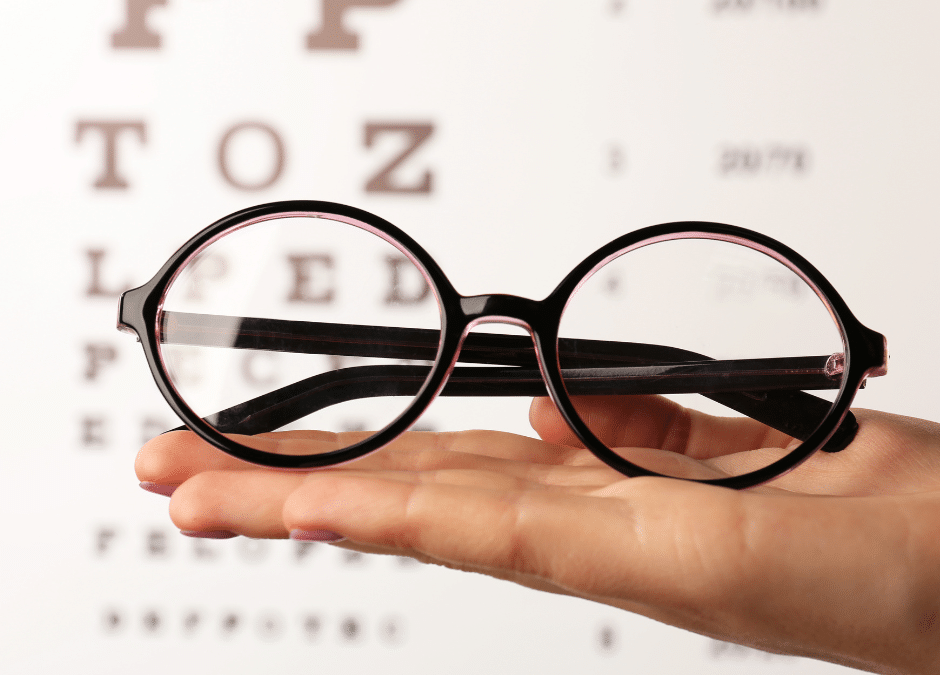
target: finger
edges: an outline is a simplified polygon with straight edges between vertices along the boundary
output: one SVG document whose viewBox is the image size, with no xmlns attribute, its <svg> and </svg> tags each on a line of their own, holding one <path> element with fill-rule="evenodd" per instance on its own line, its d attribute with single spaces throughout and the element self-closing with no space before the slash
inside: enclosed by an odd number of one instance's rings
<svg viewBox="0 0 940 675">
<path fill-rule="evenodd" d="M 250 470 L 207 470 L 187 480 L 173 493 L 170 506 L 171 519 L 184 531 L 203 532 L 226 531 L 253 537 L 284 537 L 287 533 L 280 517 L 284 501 L 291 492 L 310 478 L 311 474 L 260 469 Z M 594 469 L 577 469 L 569 467 L 542 467 L 538 474 L 526 469 L 531 465 L 490 458 L 477 458 L 481 464 L 478 468 L 440 469 L 421 471 L 366 471 L 346 468 L 342 470 L 346 476 L 379 475 L 386 479 L 409 484 L 429 483 L 503 491 L 546 488 L 550 487 L 589 492 L 609 484 L 609 474 L 601 475 Z"/>
<path fill-rule="evenodd" d="M 428 432 L 409 432 L 378 451 L 355 462 L 354 467 L 361 469 L 404 470 L 425 470 L 441 468 L 493 468 L 501 461 L 520 463 L 536 463 L 546 468 L 532 468 L 535 473 L 557 464 L 588 465 L 604 472 L 610 471 L 586 451 L 548 444 L 543 441 L 509 433 L 486 431 L 467 431 L 440 434 Z M 217 470 L 253 470 L 258 466 L 235 458 L 203 441 L 192 432 L 181 431 L 164 434 L 148 442 L 138 454 L 135 466 L 139 481 L 164 485 L 178 485 L 199 472 Z M 286 431 L 250 437 L 252 446 L 277 454 L 310 454 L 345 447 L 368 437 L 368 433 L 344 434 L 310 431 Z M 520 465 L 511 470 L 517 473 L 529 470 Z M 488 458 L 494 460 L 489 466 L 484 460 Z"/>
<path fill-rule="evenodd" d="M 184 482 L 173 494 L 170 503 L 170 516 L 175 525 L 185 532 L 229 532 L 256 538 L 286 538 L 288 533 L 282 519 L 283 506 L 287 498 L 304 480 L 305 474 L 260 470 L 248 471 L 237 470 L 233 471 L 210 471 L 201 473 Z"/>
<path fill-rule="evenodd" d="M 759 448 L 772 447 L 786 447 L 793 439 L 752 419 L 741 417 L 716 417 L 686 408 L 675 402 L 659 396 L 583 396 L 572 399 L 579 416 L 602 442 L 610 448 L 631 447 L 656 448 L 702 459 Z M 550 443 L 584 447 L 549 398 L 535 398 L 530 408 L 530 423 L 542 439 Z"/>
<path fill-rule="evenodd" d="M 172 431 L 151 439 L 140 449 L 135 462 L 135 470 L 140 481 L 165 485 L 178 485 L 200 472 L 218 470 L 256 470 L 258 465 L 236 458 L 208 443 L 191 431 Z M 233 434 L 227 435 L 231 440 L 252 448 L 282 455 L 295 455 L 318 454 L 350 446 L 369 437 L 369 432 L 353 432 L 341 434 L 319 431 L 284 431 L 248 436 Z"/>
<path fill-rule="evenodd" d="M 190 477 L 204 471 L 221 470 L 254 470 L 260 466 L 237 458 L 204 441 L 191 431 L 172 431 L 151 439 L 140 450 L 135 462 L 135 470 L 140 481 L 168 485 L 179 485 Z M 351 432 L 339 434 L 321 431 L 285 431 L 248 436 L 233 434 L 227 435 L 231 440 L 255 449 L 282 455 L 298 455 L 319 454 L 350 446 L 371 436 L 369 432 Z"/>
<path fill-rule="evenodd" d="M 205 442 L 191 431 L 171 431 L 151 439 L 138 452 L 135 462 L 135 472 L 141 482 L 165 485 L 179 485 L 192 476 L 205 471 L 222 470 L 236 470 L 258 468 L 253 465 L 230 455 Z"/>
<path fill-rule="evenodd" d="M 181 430 L 164 433 L 148 441 L 140 450 L 135 460 L 135 471 L 140 481 L 165 485 L 178 485 L 198 473 L 217 470 L 228 471 L 257 469 L 258 465 L 239 459 L 206 442 L 189 430 Z M 254 437 L 231 435 L 232 439 L 238 441 L 249 440 L 253 443 L 266 443 L 266 448 L 272 448 L 271 442 L 265 439 L 273 434 L 265 434 Z M 321 447 L 324 442 L 323 432 L 303 432 L 309 437 L 316 433 L 320 435 L 312 439 Z M 297 432 L 286 432 L 293 437 Z"/>
</svg>

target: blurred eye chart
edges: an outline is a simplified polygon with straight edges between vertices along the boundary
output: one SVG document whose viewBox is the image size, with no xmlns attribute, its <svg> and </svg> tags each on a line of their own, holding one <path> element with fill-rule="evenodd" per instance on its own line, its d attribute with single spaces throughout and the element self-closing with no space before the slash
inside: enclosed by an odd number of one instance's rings
<svg viewBox="0 0 940 675">
<path fill-rule="evenodd" d="M 132 466 L 143 442 L 179 423 L 157 391 L 138 343 L 114 329 L 119 293 L 147 281 L 177 247 L 213 221 L 244 206 L 284 199 L 316 199 L 352 204 L 389 220 L 422 244 L 463 294 L 502 292 L 542 299 L 584 257 L 616 236 L 647 225 L 680 220 L 722 221 L 766 233 L 798 251 L 827 276 L 862 322 L 887 335 L 892 355 L 889 377 L 873 380 L 855 404 L 935 420 L 940 298 L 936 193 L 940 180 L 940 44 L 934 34 L 940 11 L 935 3 L 862 0 L 280 0 L 98 0 L 76 3 L 6 3 L 0 13 L 0 220 L 2 227 L 3 440 L 0 565 L 0 672 L 7 673 L 522 673 L 837 673 L 847 668 L 730 645 L 601 605 L 397 558 L 363 555 L 320 544 L 245 539 L 195 540 L 181 536 L 168 517 L 166 499 L 140 490 Z M 495 429 L 530 435 L 527 400 L 437 402 L 419 423 L 426 430 Z M 394 260 L 359 271 L 377 299 L 416 293 L 396 280 Z M 336 302 L 358 302 L 338 287 L 301 286 L 307 272 L 296 268 L 297 293 L 336 294 Z M 733 267 L 725 284 L 760 283 L 746 267 Z M 206 279 L 226 271 L 206 265 Z"/>
</svg>

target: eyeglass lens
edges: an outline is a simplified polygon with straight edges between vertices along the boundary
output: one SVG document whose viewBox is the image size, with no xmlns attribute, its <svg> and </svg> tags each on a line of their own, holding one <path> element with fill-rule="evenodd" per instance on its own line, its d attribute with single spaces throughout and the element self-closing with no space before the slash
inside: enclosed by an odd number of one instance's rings
<svg viewBox="0 0 940 675">
<path fill-rule="evenodd" d="M 282 454 L 315 454 L 344 448 L 387 426 L 408 407 L 429 373 L 440 340 L 441 316 L 438 298 L 415 263 L 400 249 L 368 230 L 329 218 L 287 216 L 252 224 L 230 232 L 203 249 L 183 267 L 166 292 L 160 317 L 161 341 L 159 353 L 174 388 L 195 413 L 245 446 Z M 304 443 L 273 442 L 262 433 L 277 429 Z M 337 439 L 334 433 L 351 432 Z"/>
<path fill-rule="evenodd" d="M 724 423 L 704 416 L 740 417 L 742 412 L 775 414 L 785 406 L 792 407 L 808 437 L 828 414 L 842 381 L 843 335 L 826 305 L 807 283 L 790 268 L 769 255 L 734 241 L 689 238 L 660 241 L 625 252 L 597 269 L 570 299 L 559 326 L 559 359 L 565 384 L 584 422 L 603 443 L 634 464 L 667 476 L 707 479 L 741 475 L 772 464 L 799 443 L 754 421 L 751 435 L 725 432 Z M 686 412 L 652 394 L 680 404 Z"/>
</svg>

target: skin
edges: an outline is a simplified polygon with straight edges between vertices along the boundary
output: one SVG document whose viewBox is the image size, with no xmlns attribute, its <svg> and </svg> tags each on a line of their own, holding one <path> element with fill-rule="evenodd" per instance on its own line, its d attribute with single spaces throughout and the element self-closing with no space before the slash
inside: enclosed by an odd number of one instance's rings
<svg viewBox="0 0 940 675">
<path fill-rule="evenodd" d="M 384 450 L 343 467 L 305 473 L 263 469 L 227 456 L 186 431 L 164 434 L 145 445 L 136 459 L 138 479 L 171 490 L 170 517 L 181 530 L 200 533 L 224 531 L 252 537 L 285 538 L 293 531 L 336 533 L 346 538 L 338 545 L 365 552 L 405 555 L 427 563 L 483 573 L 540 590 L 586 598 L 706 635 L 774 652 L 812 657 L 879 673 L 940 673 L 940 424 L 873 411 L 855 410 L 861 428 L 854 442 L 839 454 L 818 453 L 792 472 L 764 486 L 741 492 L 666 478 L 627 478 L 602 464 L 580 446 L 548 399 L 535 399 L 529 417 L 542 440 L 489 431 L 406 434 Z M 580 399 L 578 406 L 608 446 L 669 461 L 678 453 L 714 472 L 742 460 L 741 450 L 785 448 L 793 440 L 748 419 L 710 417 L 657 397 Z M 280 452 L 311 452 L 311 448 L 348 444 L 362 435 L 281 431 L 259 441 Z"/>
</svg>

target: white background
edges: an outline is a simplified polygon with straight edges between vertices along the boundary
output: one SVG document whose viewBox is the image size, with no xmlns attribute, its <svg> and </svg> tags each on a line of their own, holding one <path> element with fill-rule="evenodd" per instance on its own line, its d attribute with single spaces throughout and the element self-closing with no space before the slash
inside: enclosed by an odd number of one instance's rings
<svg viewBox="0 0 940 675">
<path fill-rule="evenodd" d="M 937 186 L 940 181 L 940 46 L 935 36 L 940 10 L 934 3 L 861 0 L 477 0 L 402 0 L 389 7 L 349 9 L 344 24 L 361 38 L 357 51 L 307 50 L 305 37 L 321 23 L 317 0 L 170 0 L 148 12 L 149 29 L 161 36 L 160 49 L 115 49 L 110 36 L 126 22 L 126 0 L 77 3 L 5 3 L 0 15 L 0 194 L 3 375 L 3 539 L 0 549 L 0 673 L 233 672 L 449 672 L 831 673 L 839 667 L 736 648 L 587 602 L 551 597 L 478 577 L 377 558 L 351 559 L 324 544 L 302 550 L 288 542 L 195 543 L 178 535 L 166 515 L 166 501 L 138 489 L 131 465 L 147 419 L 177 425 L 152 383 L 138 345 L 114 331 L 116 298 L 89 296 L 89 249 L 103 249 L 101 281 L 107 291 L 145 282 L 174 249 L 199 229 L 237 208 L 277 199 L 304 198 L 346 202 L 372 211 L 405 229 L 431 253 L 462 293 L 505 292 L 540 298 L 593 249 L 629 229 L 672 220 L 709 220 L 746 226 L 785 241 L 821 269 L 864 323 L 889 336 L 891 372 L 859 394 L 857 405 L 937 420 Z M 227 128 L 250 120 L 275 128 L 287 152 L 283 173 L 268 190 L 239 191 L 219 172 L 218 145 Z M 434 133 L 397 174 L 407 184 L 432 171 L 431 194 L 367 194 L 364 183 L 399 150 L 394 136 L 365 148 L 362 128 L 369 122 L 430 122 Z M 118 171 L 129 183 L 127 189 L 94 189 L 103 161 L 102 135 L 90 131 L 76 141 L 78 120 L 141 120 L 146 125 L 146 143 L 129 133 L 118 139 Z M 526 431 L 525 404 L 470 411 L 451 408 L 439 417 L 448 428 L 494 427 Z M 728 151 L 767 152 L 802 151 L 807 163 L 725 171 Z M 271 162 L 264 138 L 248 139 L 231 157 L 233 171 L 252 181 L 250 162 Z M 88 380 L 88 345 L 113 347 L 115 358 Z M 321 623 L 315 640 L 303 628 L 309 616 Z M 356 639 L 343 638 L 348 621 L 357 622 Z M 90 419 L 96 441 L 84 443 Z"/>
</svg>

